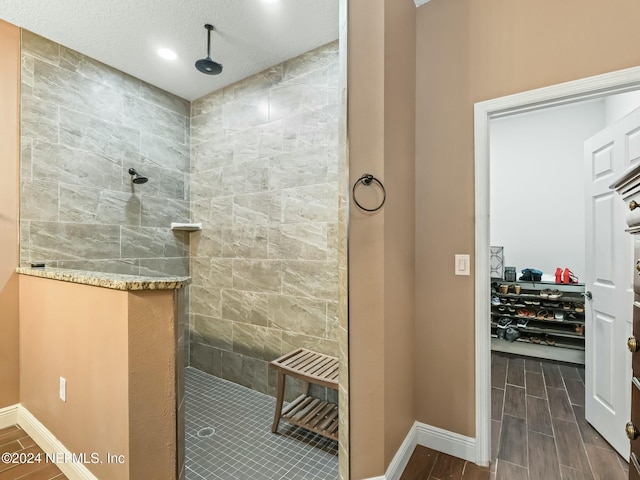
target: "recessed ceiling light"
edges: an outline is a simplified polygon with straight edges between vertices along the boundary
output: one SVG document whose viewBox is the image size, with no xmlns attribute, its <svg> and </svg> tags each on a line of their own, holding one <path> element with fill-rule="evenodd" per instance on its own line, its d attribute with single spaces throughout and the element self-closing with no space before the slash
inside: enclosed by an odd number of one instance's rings
<svg viewBox="0 0 640 480">
<path fill-rule="evenodd" d="M 157 50 L 157 54 L 161 57 L 165 59 L 171 60 L 175 60 L 177 57 L 177 53 L 172 50 L 165 48 L 161 48 Z"/>
</svg>

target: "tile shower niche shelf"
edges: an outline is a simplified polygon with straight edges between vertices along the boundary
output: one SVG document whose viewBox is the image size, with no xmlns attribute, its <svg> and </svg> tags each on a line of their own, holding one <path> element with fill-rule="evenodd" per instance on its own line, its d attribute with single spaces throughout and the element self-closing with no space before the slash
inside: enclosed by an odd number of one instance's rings
<svg viewBox="0 0 640 480">
<path fill-rule="evenodd" d="M 191 232 L 198 231 L 202 230 L 202 223 L 180 223 L 172 222 L 171 225 L 171 229 L 177 231 L 182 231 Z"/>
</svg>

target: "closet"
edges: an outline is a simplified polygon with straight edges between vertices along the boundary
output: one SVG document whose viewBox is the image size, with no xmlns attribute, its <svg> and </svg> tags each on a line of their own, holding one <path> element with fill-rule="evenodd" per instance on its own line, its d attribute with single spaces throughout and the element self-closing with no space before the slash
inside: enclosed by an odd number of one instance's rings
<svg viewBox="0 0 640 480">
<path fill-rule="evenodd" d="M 532 282 L 522 281 L 514 282 L 502 281 L 494 285 L 492 293 L 491 322 L 492 350 L 566 362 L 584 364 L 585 360 L 585 323 L 584 284 L 558 284 L 547 282 Z"/>
<path fill-rule="evenodd" d="M 492 298 L 491 315 L 492 350 L 577 364 L 585 364 L 585 276 L 586 272 L 585 229 L 584 142 L 607 125 L 605 99 L 598 99 L 491 120 L 490 165 L 490 214 Z M 569 269 L 577 278 L 577 283 L 564 283 L 554 275 L 557 269 Z M 533 281 L 522 273 L 526 268 L 541 271 L 541 278 Z M 510 276 L 504 273 L 510 268 L 516 272 Z M 507 288 L 507 293 L 502 293 L 499 287 Z M 551 298 L 546 291 L 554 292 Z"/>
</svg>

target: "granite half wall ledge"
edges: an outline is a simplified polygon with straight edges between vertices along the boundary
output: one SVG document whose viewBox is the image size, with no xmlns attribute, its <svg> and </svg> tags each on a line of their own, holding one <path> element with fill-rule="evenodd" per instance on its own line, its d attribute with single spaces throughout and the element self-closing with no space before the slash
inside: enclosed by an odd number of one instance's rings
<svg viewBox="0 0 640 480">
<path fill-rule="evenodd" d="M 190 281 L 190 277 L 172 276 L 159 277 L 119 274 L 78 270 L 51 268 L 40 268 L 20 267 L 15 270 L 19 274 L 39 277 L 68 282 L 126 291 L 151 290 L 162 290 L 179 289 L 185 287 Z"/>
</svg>

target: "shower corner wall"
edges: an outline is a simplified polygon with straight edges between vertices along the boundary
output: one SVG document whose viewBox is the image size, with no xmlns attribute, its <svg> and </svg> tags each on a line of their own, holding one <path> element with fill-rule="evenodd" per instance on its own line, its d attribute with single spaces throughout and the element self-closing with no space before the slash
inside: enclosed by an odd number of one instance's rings
<svg viewBox="0 0 640 480">
<path fill-rule="evenodd" d="M 270 395 L 275 395 L 276 375 L 268 369 L 270 361 L 300 346 L 339 357 L 340 329 L 340 263 L 340 203 L 346 203 L 340 194 L 339 135 L 340 104 L 338 42 L 334 41 L 192 102 L 191 131 L 191 191 L 192 221 L 203 222 L 203 230 L 193 235 L 190 253 L 190 366 Z M 337 402 L 336 391 L 314 388 L 312 394 Z M 287 395 L 290 400 L 302 390 L 296 380 L 287 386 Z"/>
<path fill-rule="evenodd" d="M 31 32 L 21 29 L 21 79 L 20 232 L 20 263 L 23 267 L 39 261 L 51 267 L 151 276 L 175 275 L 186 276 L 189 272 L 189 233 L 171 231 L 170 222 L 189 222 L 189 181 L 190 169 L 189 102 Z M 188 291 L 178 290 L 175 298 L 177 365 L 176 377 L 178 420 L 178 478 L 184 475 L 184 351 L 188 349 Z M 144 184 L 133 184 L 128 170 L 133 167 L 150 180 Z"/>
<path fill-rule="evenodd" d="M 20 265 L 41 262 L 53 267 L 148 275 L 192 275 L 192 285 L 177 297 L 178 347 L 185 353 L 177 360 L 273 396 L 277 379 L 269 370 L 267 362 L 300 346 L 342 358 L 341 416 L 346 408 L 346 353 L 338 345 L 346 346 L 346 187 L 346 166 L 340 163 L 344 143 L 338 134 L 342 111 L 337 40 L 190 103 L 38 35 L 22 29 L 21 106 Z M 205 229 L 197 233 L 172 232 L 169 225 L 174 222 L 203 221 Z M 132 185 L 128 169 L 134 167 L 150 181 L 142 185 Z M 314 395 L 336 401 L 335 391 L 313 390 Z M 177 374 L 178 390 L 184 392 L 184 371 Z M 301 389 L 298 385 L 291 385 L 290 399 Z M 184 396 L 180 393 L 177 407 L 184 409 Z"/>
<path fill-rule="evenodd" d="M 338 153 L 338 280 L 339 287 L 338 306 L 339 325 L 338 330 L 340 377 L 338 396 L 339 414 L 339 441 L 338 445 L 339 469 L 339 480 L 349 480 L 350 474 L 349 387 L 349 362 L 348 273 L 348 243 L 349 169 L 347 123 L 347 58 L 347 21 L 348 17 L 347 0 L 339 0 L 339 59 L 338 78 L 339 98 Z"/>
<path fill-rule="evenodd" d="M 42 262 L 52 267 L 143 275 L 188 275 L 189 238 L 187 233 L 170 231 L 170 223 L 189 221 L 189 102 L 166 92 L 61 45 L 22 29 L 21 60 L 21 189 L 20 206 L 21 266 Z M 150 180 L 144 184 L 132 184 L 128 170 L 133 167 Z"/>
</svg>

